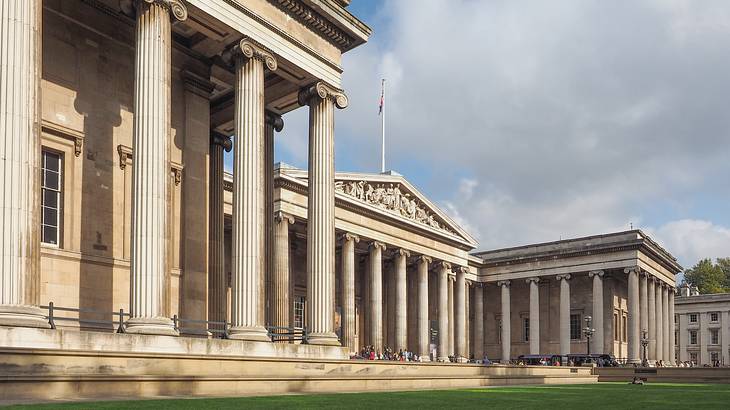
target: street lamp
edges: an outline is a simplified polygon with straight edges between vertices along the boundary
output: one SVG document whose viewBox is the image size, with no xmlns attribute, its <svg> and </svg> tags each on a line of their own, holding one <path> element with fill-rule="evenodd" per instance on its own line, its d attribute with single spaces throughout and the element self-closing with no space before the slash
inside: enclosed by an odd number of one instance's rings
<svg viewBox="0 0 730 410">
<path fill-rule="evenodd" d="M 590 340 L 592 336 L 595 332 L 595 329 L 591 327 L 592 317 L 587 315 L 584 319 L 586 323 L 586 327 L 583 328 L 583 333 L 586 338 L 587 342 L 587 354 L 590 355 Z"/>
<path fill-rule="evenodd" d="M 643 351 L 643 361 L 642 365 L 646 366 L 647 363 L 648 365 L 647 354 L 647 347 L 649 343 L 648 335 L 648 331 L 646 330 L 642 330 L 642 337 L 640 341 Z"/>
</svg>

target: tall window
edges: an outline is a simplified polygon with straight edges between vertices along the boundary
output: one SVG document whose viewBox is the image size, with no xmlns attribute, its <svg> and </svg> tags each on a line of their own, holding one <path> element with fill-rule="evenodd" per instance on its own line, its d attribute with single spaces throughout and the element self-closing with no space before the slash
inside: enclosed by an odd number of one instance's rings
<svg viewBox="0 0 730 410">
<path fill-rule="evenodd" d="M 523 341 L 525 342 L 529 342 L 530 324 L 529 317 L 527 318 L 523 318 Z"/>
<path fill-rule="evenodd" d="M 714 362 L 712 363 L 719 361 L 719 356 L 718 352 L 711 352 L 711 362 Z"/>
<path fill-rule="evenodd" d="M 581 340 L 581 314 L 570 314 L 570 336 L 571 340 Z"/>
<path fill-rule="evenodd" d="M 41 238 L 43 243 L 55 245 L 59 245 L 60 241 L 60 232 L 61 196 L 62 192 L 61 187 L 61 168 L 62 158 L 60 154 L 44 150 L 42 153 L 42 174 L 41 178 L 42 194 L 42 217 Z"/>
<path fill-rule="evenodd" d="M 718 322 L 719 320 L 719 313 L 717 312 L 711 312 L 710 315 L 710 321 L 713 322 Z"/>
<path fill-rule="evenodd" d="M 689 315 L 689 322 L 692 323 L 697 323 L 698 319 L 698 315 L 694 313 Z"/>
<path fill-rule="evenodd" d="M 294 303 L 294 327 L 302 328 L 305 324 L 304 318 L 305 312 L 305 296 L 300 296 L 295 298 Z"/>
<path fill-rule="evenodd" d="M 674 342 L 675 346 L 679 344 L 678 337 L 678 333 L 676 330 L 674 333 Z"/>
<path fill-rule="evenodd" d="M 697 343 L 697 331 L 693 330 L 691 331 L 689 331 L 689 344 L 694 345 L 698 344 Z"/>
<path fill-rule="evenodd" d="M 697 364 L 697 353 L 695 352 L 691 352 L 690 355 L 690 361 L 695 364 Z"/>
<path fill-rule="evenodd" d="M 717 345 L 719 344 L 719 330 L 717 329 L 712 329 L 710 332 L 710 344 Z"/>
<path fill-rule="evenodd" d="M 627 315 L 622 315 L 622 342 L 627 342 L 627 327 L 628 329 L 627 320 Z"/>
<path fill-rule="evenodd" d="M 615 341 L 620 341 L 619 336 L 620 332 L 619 327 L 618 315 L 615 311 L 613 317 L 614 342 Z"/>
</svg>

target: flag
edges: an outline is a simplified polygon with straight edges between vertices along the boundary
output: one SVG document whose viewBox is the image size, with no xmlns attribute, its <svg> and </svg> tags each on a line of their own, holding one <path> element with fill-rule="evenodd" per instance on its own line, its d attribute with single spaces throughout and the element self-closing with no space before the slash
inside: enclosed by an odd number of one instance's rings
<svg viewBox="0 0 730 410">
<path fill-rule="evenodd" d="M 381 94 L 379 106 L 379 115 L 381 115 L 383 111 L 384 101 L 384 79 L 382 79 L 381 86 Z"/>
</svg>

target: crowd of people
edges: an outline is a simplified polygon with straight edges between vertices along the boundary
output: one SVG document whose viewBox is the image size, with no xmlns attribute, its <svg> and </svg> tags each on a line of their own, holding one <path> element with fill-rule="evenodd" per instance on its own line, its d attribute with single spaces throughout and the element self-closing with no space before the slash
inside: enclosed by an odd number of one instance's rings
<svg viewBox="0 0 730 410">
<path fill-rule="evenodd" d="M 414 362 L 422 362 L 421 357 L 410 351 L 401 349 L 396 351 L 386 346 L 382 352 L 370 345 L 362 348 L 358 359 L 373 360 L 386 360 L 391 361 Z"/>
</svg>

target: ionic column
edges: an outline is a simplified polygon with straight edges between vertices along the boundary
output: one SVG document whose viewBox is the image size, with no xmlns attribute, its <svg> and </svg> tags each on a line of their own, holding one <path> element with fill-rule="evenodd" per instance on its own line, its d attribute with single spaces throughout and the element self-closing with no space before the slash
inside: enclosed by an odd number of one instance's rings
<svg viewBox="0 0 730 410">
<path fill-rule="evenodd" d="M 604 271 L 589 271 L 589 277 L 593 279 L 592 285 L 593 287 L 592 296 L 593 300 L 592 308 L 593 326 L 595 330 L 592 341 L 591 351 L 595 353 L 605 353 L 604 326 L 603 288 L 603 281 Z"/>
<path fill-rule="evenodd" d="M 134 156 L 132 183 L 133 202 L 131 222 L 132 233 L 130 263 L 131 267 L 130 300 L 130 318 L 127 322 L 126 333 L 177 335 L 172 322 L 167 316 L 164 308 L 165 278 L 168 267 L 168 243 L 167 239 L 168 225 L 169 154 L 171 90 L 171 17 L 181 21 L 187 19 L 187 10 L 181 1 L 136 1 L 136 44 L 133 139 L 132 145 Z"/>
<path fill-rule="evenodd" d="M 656 349 L 655 356 L 656 360 L 664 360 L 663 341 L 664 332 L 663 328 L 664 318 L 662 310 L 662 294 L 663 282 L 657 280 L 655 288 L 655 304 L 656 326 L 656 342 L 655 340 Z"/>
<path fill-rule="evenodd" d="M 290 250 L 289 227 L 295 223 L 295 219 L 292 216 L 282 212 L 277 212 L 274 221 L 275 225 L 274 240 L 274 261 L 272 269 L 271 286 L 271 296 L 270 316 L 272 326 L 279 327 L 289 327 L 292 325 L 290 315 L 291 310 L 290 285 Z"/>
<path fill-rule="evenodd" d="M 428 270 L 429 264 L 433 260 L 426 256 L 420 256 L 417 263 L 418 275 L 418 354 L 423 361 L 430 361 L 430 355 L 429 348 L 430 342 L 430 334 L 428 314 Z"/>
<path fill-rule="evenodd" d="M 570 274 L 565 274 L 556 276 L 560 283 L 560 295 L 559 314 L 560 354 L 565 361 L 566 356 L 570 354 L 570 288 L 569 281 L 571 277 Z"/>
<path fill-rule="evenodd" d="M 502 328 L 501 332 L 502 334 L 501 338 L 502 352 L 501 363 L 508 364 L 511 356 L 511 312 L 510 289 L 510 281 L 508 280 L 497 282 L 497 286 L 501 286 L 501 312 Z"/>
<path fill-rule="evenodd" d="M 258 341 L 269 341 L 268 332 L 264 326 L 262 308 L 260 299 L 264 294 L 262 290 L 262 278 L 265 266 L 265 230 L 267 217 L 265 213 L 264 164 L 265 117 L 264 96 L 264 81 L 265 67 L 274 72 L 278 65 L 272 53 L 245 37 L 233 50 L 235 65 L 235 94 L 234 117 L 235 129 L 233 199 L 233 249 L 232 294 L 232 319 L 231 338 Z"/>
<path fill-rule="evenodd" d="M 275 323 L 282 323 L 279 319 L 274 318 L 275 310 L 280 311 L 275 305 L 280 291 L 274 287 L 275 263 L 275 248 L 276 224 L 274 212 L 274 134 L 283 130 L 283 121 L 281 116 L 269 111 L 265 111 L 265 129 L 262 150 L 264 157 L 262 164 L 261 183 L 264 188 L 263 214 L 265 218 L 263 249 L 264 260 L 262 269 L 263 273 L 260 277 L 260 294 L 267 296 L 259 301 L 259 309 L 263 317 L 264 322 L 274 326 L 279 326 Z M 288 311 L 285 318 L 288 322 L 289 316 Z M 288 303 L 288 290 L 286 303 Z"/>
<path fill-rule="evenodd" d="M 645 331 L 648 333 L 648 274 L 645 272 L 641 272 L 639 276 L 639 289 L 640 321 L 640 341 Z M 640 346 L 640 351 L 639 355 L 643 361 L 643 351 Z M 647 355 L 648 357 L 648 350 Z"/>
<path fill-rule="evenodd" d="M 449 282 L 449 273 L 451 266 L 445 262 L 440 262 L 437 267 L 438 271 L 438 293 L 439 297 L 438 302 L 439 341 L 438 352 L 438 360 L 448 362 L 449 360 L 449 354 L 448 350 L 449 346 L 448 338 L 449 334 L 448 294 Z"/>
<path fill-rule="evenodd" d="M 402 349 L 407 351 L 407 298 L 406 275 L 407 257 L 411 256 L 407 250 L 399 249 L 395 254 L 395 344 L 395 351 Z"/>
<path fill-rule="evenodd" d="M 670 321 L 668 305 L 668 300 L 669 286 L 663 286 L 662 293 L 662 311 L 663 325 L 662 323 L 663 335 L 662 339 L 663 341 L 663 361 L 670 361 L 673 355 L 670 354 L 669 347 L 671 337 L 670 336 L 670 328 L 669 323 Z"/>
<path fill-rule="evenodd" d="M 474 284 L 474 348 L 473 348 L 475 360 L 482 360 L 484 357 L 484 289 L 482 283 L 476 281 Z"/>
<path fill-rule="evenodd" d="M 539 284 L 538 286 L 539 278 L 537 277 L 527 278 L 526 282 L 529 284 L 529 334 L 530 354 L 539 354 L 540 348 L 540 324 L 539 316 L 540 311 L 539 300 Z"/>
<path fill-rule="evenodd" d="M 208 284 L 209 304 L 208 320 L 219 322 L 227 321 L 227 289 L 225 263 L 224 197 L 224 150 L 230 153 L 232 146 L 231 139 L 223 134 L 213 133 L 211 139 L 209 166 L 210 170 L 209 193 L 210 200 L 209 213 L 209 280 Z"/>
<path fill-rule="evenodd" d="M 648 330 L 648 335 L 649 343 L 647 347 L 649 360 L 653 362 L 656 358 L 656 328 L 657 330 L 656 321 L 657 320 L 656 311 L 655 277 L 649 277 L 647 285 L 647 290 Z"/>
<path fill-rule="evenodd" d="M 640 313 L 639 304 L 639 275 L 640 271 L 638 267 L 632 267 L 624 270 L 628 277 L 628 355 L 628 363 L 640 363 L 640 326 L 639 317 Z"/>
<path fill-rule="evenodd" d="M 455 345 L 454 336 L 455 334 L 454 329 L 455 325 L 454 304 L 454 285 L 455 279 L 454 275 L 450 274 L 448 282 L 448 346 L 447 351 L 449 356 L 455 356 Z"/>
<path fill-rule="evenodd" d="M 300 91 L 298 98 L 300 105 L 309 105 L 308 209 L 307 218 L 307 277 L 308 325 L 310 330 L 309 343 L 323 345 L 338 345 L 337 336 L 334 331 L 335 245 L 334 142 L 334 107 L 345 108 L 348 104 L 345 93 L 320 81 Z"/>
<path fill-rule="evenodd" d="M 341 284 L 342 320 L 341 321 L 342 328 L 341 335 L 341 345 L 349 349 L 350 352 L 355 352 L 359 349 L 355 344 L 355 251 L 355 244 L 359 242 L 359 237 L 349 233 L 345 233 L 342 237 L 341 264 L 342 269 Z"/>
<path fill-rule="evenodd" d="M 675 321 L 674 304 L 675 288 L 671 286 L 668 290 L 668 315 L 669 319 L 668 321 L 669 331 L 668 335 L 669 341 L 669 351 L 667 360 L 668 360 L 670 365 L 676 365 L 675 356 Z M 727 322 L 722 322 L 725 323 L 723 328 L 727 328 Z"/>
<path fill-rule="evenodd" d="M 40 126 L 41 20 L 42 4 L 40 0 L 17 1 L 3 0 L 0 4 L 0 141 L 0 183 L 3 193 L 0 197 L 0 325 L 48 328 L 48 322 L 43 318 L 44 312 L 39 308 L 40 242 L 40 188 L 39 184 Z"/>
<path fill-rule="evenodd" d="M 465 275 L 468 270 L 466 267 L 460 267 L 456 269 L 455 290 L 454 294 L 455 306 L 455 311 L 454 315 L 455 319 L 454 329 L 455 349 L 455 356 L 461 359 L 467 358 L 466 343 L 466 286 Z"/>
<path fill-rule="evenodd" d="M 369 315 L 370 321 L 370 335 L 369 339 L 370 343 L 378 352 L 382 352 L 383 348 L 383 331 L 382 272 L 382 252 L 386 249 L 385 245 L 374 240 L 370 245 L 369 252 L 369 274 L 370 288 L 369 297 L 370 295 L 369 308 L 371 311 Z"/>
</svg>

